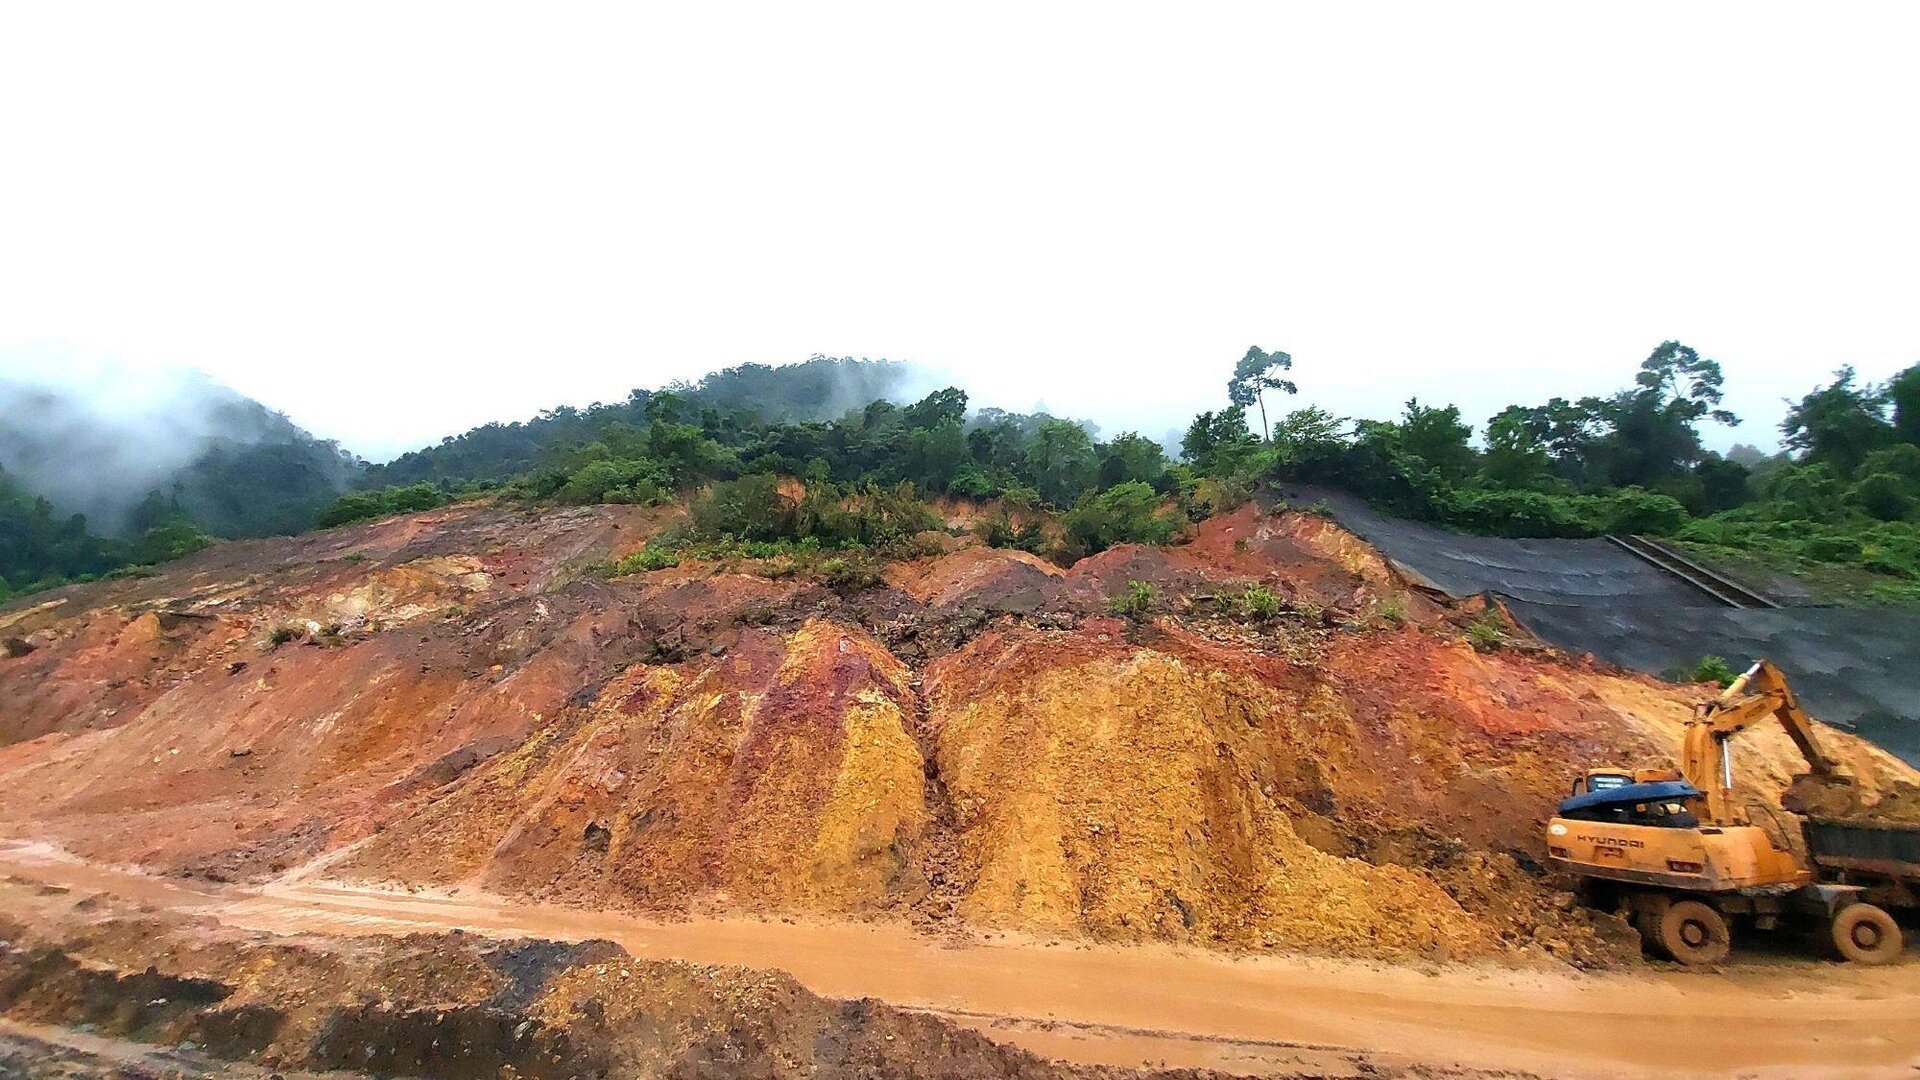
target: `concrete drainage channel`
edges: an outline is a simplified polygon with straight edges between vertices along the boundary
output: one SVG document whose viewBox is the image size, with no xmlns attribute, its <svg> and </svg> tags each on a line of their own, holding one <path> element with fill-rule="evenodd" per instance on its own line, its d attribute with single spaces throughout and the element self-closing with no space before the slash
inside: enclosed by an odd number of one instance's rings
<svg viewBox="0 0 1920 1080">
<path fill-rule="evenodd" d="M 1285 501 L 1297 507 L 1321 504 L 1343 526 L 1369 542 L 1411 575 L 1453 596 L 1494 593 L 1526 629 L 1558 647 L 1659 676 L 1691 666 L 1705 655 L 1718 655 L 1737 668 L 1762 655 L 1786 667 L 1803 702 L 1820 719 L 1852 729 L 1911 764 L 1920 764 L 1920 615 L 1898 610 L 1801 606 L 1738 583 L 1661 543 L 1641 537 L 1590 539 L 1512 539 L 1467 535 L 1384 515 L 1346 492 L 1300 485 L 1284 490 Z"/>
<path fill-rule="evenodd" d="M 1725 606 L 1737 608 L 1779 608 L 1781 604 L 1706 567 L 1667 546 L 1647 537 L 1608 535 L 1606 539 L 1653 566 L 1689 584 Z"/>
</svg>

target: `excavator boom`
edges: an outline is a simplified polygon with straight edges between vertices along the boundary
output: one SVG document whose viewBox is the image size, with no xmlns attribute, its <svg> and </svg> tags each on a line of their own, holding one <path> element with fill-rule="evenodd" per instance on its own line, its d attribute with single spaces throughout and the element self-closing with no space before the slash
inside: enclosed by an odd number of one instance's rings
<svg viewBox="0 0 1920 1080">
<path fill-rule="evenodd" d="M 1819 747 L 1811 719 L 1799 704 L 1783 673 L 1770 661 L 1760 660 L 1727 687 L 1717 699 L 1699 708 L 1686 730 L 1682 758 L 1682 776 L 1706 795 L 1709 822 L 1720 825 L 1745 823 L 1745 816 L 1733 804 L 1733 781 L 1730 740 L 1755 724 L 1771 718 L 1779 722 L 1816 775 L 1833 775 L 1836 766 Z"/>
</svg>

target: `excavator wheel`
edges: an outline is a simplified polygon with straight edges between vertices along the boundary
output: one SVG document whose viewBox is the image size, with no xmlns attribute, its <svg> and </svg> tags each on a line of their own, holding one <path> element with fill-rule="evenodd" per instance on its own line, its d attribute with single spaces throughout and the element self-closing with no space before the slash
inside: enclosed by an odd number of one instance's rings
<svg viewBox="0 0 1920 1080">
<path fill-rule="evenodd" d="M 1902 931 L 1893 918 L 1881 908 L 1868 903 L 1853 903 L 1842 909 L 1834 918 L 1831 928 L 1832 944 L 1844 959 L 1862 964 L 1877 965 L 1890 962 L 1900 954 L 1903 944 Z"/>
<path fill-rule="evenodd" d="M 1660 912 L 1649 910 L 1640 910 L 1633 913 L 1631 920 L 1633 926 L 1639 935 L 1644 949 L 1648 952 L 1657 954 L 1661 953 L 1660 932 Z"/>
<path fill-rule="evenodd" d="M 1716 909 L 1702 902 L 1691 900 L 1680 900 L 1674 902 L 1659 918 L 1659 945 L 1668 955 L 1686 965 L 1710 965 L 1724 960 L 1730 952 L 1730 933 L 1725 918 Z"/>
</svg>

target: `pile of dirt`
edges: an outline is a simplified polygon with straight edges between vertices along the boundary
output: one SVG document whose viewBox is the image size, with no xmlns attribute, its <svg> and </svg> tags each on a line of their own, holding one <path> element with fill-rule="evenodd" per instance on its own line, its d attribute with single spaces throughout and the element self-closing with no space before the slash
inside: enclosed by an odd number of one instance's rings
<svg viewBox="0 0 1920 1080">
<path fill-rule="evenodd" d="M 1054 1063 L 938 1018 L 867 1000 L 839 1002 L 819 998 L 782 973 L 633 958 L 611 942 L 496 941 L 455 933 L 345 939 L 279 938 L 166 918 L 118 916 L 59 932 L 0 921 L 0 1016 L 19 1022 L 84 1029 L 96 1048 L 124 1040 L 178 1048 L 163 1064 L 175 1075 L 214 1075 L 195 1066 L 223 1060 L 246 1063 L 245 1076 L 269 1069 L 334 1070 L 356 1075 L 461 1077 L 758 1076 L 1017 1077 L 1201 1077 L 1193 1071 L 1159 1072 Z M 36 1075 L 51 1061 L 70 1075 L 129 1075 L 88 1069 L 88 1054 L 35 1052 L 26 1059 Z"/>
<path fill-rule="evenodd" d="M 885 584 L 844 595 L 799 575 L 689 566 L 606 580 L 588 570 L 642 544 L 670 513 L 612 506 L 538 514 L 472 505 L 302 537 L 220 546 L 149 579 L 94 584 L 4 617 L 34 647 L 0 662 L 0 833 L 55 843 L 87 858 L 192 876 L 257 880 L 287 873 L 449 887 L 476 885 L 517 897 L 645 909 L 904 915 L 950 924 L 1374 956 L 1509 956 L 1601 964 L 1633 954 L 1609 922 L 1578 911 L 1536 865 L 1545 817 L 1586 767 L 1672 763 L 1696 688 L 1679 688 L 1535 650 L 1474 651 L 1457 628 L 1467 613 L 1417 591 L 1361 543 L 1315 515 L 1244 508 L 1198 525 L 1184 545 L 1116 548 L 1065 571 L 957 536 L 947 553 L 887 568 Z M 1900 805 L 1917 773 L 1850 735 L 1822 732 L 1864 800 Z M 1736 755 L 1742 790 L 1773 802 L 1803 767 L 1783 734 L 1757 728 Z M 1108 599 L 1135 579 L 1157 586 L 1152 622 L 1109 617 Z M 1256 583 L 1280 602 L 1265 616 L 1222 601 Z"/>
<path fill-rule="evenodd" d="M 1788 810 L 1815 818 L 1869 821 L 1876 824 L 1908 826 L 1920 826 L 1920 785 L 1898 781 L 1880 790 L 1870 787 L 1864 789 L 1849 776 L 1824 776 L 1809 774 L 1796 777 L 1781 800 Z"/>
<path fill-rule="evenodd" d="M 1053 581 L 1064 576 L 1064 571 L 1043 559 L 1023 551 L 969 545 L 947 554 L 889 565 L 885 572 L 885 581 L 925 605 L 943 607 L 963 603 L 998 610 L 1035 610 L 1046 597 Z"/>
</svg>

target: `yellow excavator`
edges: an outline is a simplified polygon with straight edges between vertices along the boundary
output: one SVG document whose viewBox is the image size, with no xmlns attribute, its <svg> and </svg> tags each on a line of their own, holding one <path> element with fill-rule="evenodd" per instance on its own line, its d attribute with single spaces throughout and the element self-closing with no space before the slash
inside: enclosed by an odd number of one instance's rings
<svg viewBox="0 0 1920 1080">
<path fill-rule="evenodd" d="M 1546 828 L 1550 862 L 1578 877 L 1588 903 L 1629 916 L 1649 949 L 1690 965 L 1718 963 L 1730 953 L 1732 921 L 1761 931 L 1793 926 L 1822 933 L 1843 958 L 1872 965 L 1892 961 L 1903 947 L 1900 927 L 1886 911 L 1863 900 L 1860 886 L 1821 882 L 1807 860 L 1795 852 L 1785 825 L 1769 808 L 1759 807 L 1775 826 L 1773 832 L 1757 824 L 1735 800 L 1731 742 L 1738 734 L 1767 719 L 1778 719 L 1816 776 L 1837 784 L 1849 782 L 1820 748 L 1811 722 L 1776 665 L 1762 659 L 1734 681 L 1717 699 L 1697 707 L 1686 725 L 1680 769 L 1594 769 L 1579 779 Z"/>
</svg>

